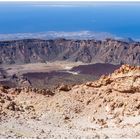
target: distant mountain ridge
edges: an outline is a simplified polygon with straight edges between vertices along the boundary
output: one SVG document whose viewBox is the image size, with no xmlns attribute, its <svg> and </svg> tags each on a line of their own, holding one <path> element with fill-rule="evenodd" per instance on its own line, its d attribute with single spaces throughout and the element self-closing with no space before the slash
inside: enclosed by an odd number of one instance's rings
<svg viewBox="0 0 140 140">
<path fill-rule="evenodd" d="M 118 40 L 110 39 L 103 40 L 101 41 L 93 39 L 89 40 L 79 40 L 65 39 L 60 39 L 43 40 L 39 39 L 25 39 L 21 40 L 5 41 L 0 41 L 0 63 L 3 64 L 19 64 L 30 63 L 43 62 L 61 60 L 73 61 L 74 62 L 80 61 L 86 63 L 100 63 L 121 64 L 140 65 L 140 43 L 131 41 L 130 42 Z"/>
</svg>

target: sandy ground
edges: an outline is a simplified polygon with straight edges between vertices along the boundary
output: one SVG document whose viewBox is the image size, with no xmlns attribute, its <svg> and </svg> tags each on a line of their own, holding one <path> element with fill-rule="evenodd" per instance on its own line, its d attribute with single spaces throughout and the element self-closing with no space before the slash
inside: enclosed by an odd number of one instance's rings
<svg viewBox="0 0 140 140">
<path fill-rule="evenodd" d="M 67 70 L 67 71 L 71 69 L 72 67 L 81 65 L 82 64 L 84 63 L 80 62 L 75 62 L 59 61 L 54 61 L 56 62 L 40 63 L 33 63 L 29 64 L 17 65 L 13 64 L 15 65 L 6 65 L 0 66 L 8 73 L 6 74 L 11 75 L 15 74 L 15 73 L 20 75 L 25 73 L 32 72 L 47 72 L 61 70 Z"/>
<path fill-rule="evenodd" d="M 113 119 L 106 122 L 111 124 L 106 128 L 101 128 L 101 126 L 94 123 L 88 122 L 90 121 L 86 118 L 82 117 L 69 121 L 65 122 L 62 117 L 63 116 L 59 116 L 59 114 L 52 114 L 52 112 L 47 112 L 44 115 L 36 120 L 32 119 L 24 120 L 26 119 L 18 119 L 12 118 L 5 122 L 6 123 L 1 124 L 0 129 L 1 130 L 0 134 L 0 138 L 76 138 L 74 139 L 81 138 L 104 138 L 140 138 L 140 125 L 138 125 L 140 118 L 140 117 L 128 117 L 124 119 L 122 123 L 118 126 L 115 126 L 117 125 L 111 122 L 115 121 Z M 133 120 L 134 122 L 130 121 Z"/>
<path fill-rule="evenodd" d="M 76 138 L 74 139 L 81 138 L 104 138 L 140 138 L 140 116 L 130 115 L 129 116 L 125 115 L 124 116 L 120 115 L 119 117 L 114 117 L 114 114 L 108 114 L 105 110 L 105 106 L 99 107 L 97 112 L 95 111 L 97 104 L 92 102 L 88 105 L 85 105 L 84 101 L 80 103 L 80 98 L 84 100 L 80 94 L 80 96 L 74 93 L 65 92 L 61 92 L 52 97 L 47 97 L 40 95 L 33 95 L 28 93 L 23 93 L 24 95 L 17 96 L 16 100 L 22 103 L 26 102 L 26 105 L 33 105 L 36 111 L 20 113 L 16 112 L 7 118 L 1 120 L 0 125 L 0 138 L 63 138 Z M 105 124 L 102 124 L 97 120 L 102 119 L 105 121 Z M 88 99 L 90 98 L 85 98 L 85 103 Z"/>
</svg>

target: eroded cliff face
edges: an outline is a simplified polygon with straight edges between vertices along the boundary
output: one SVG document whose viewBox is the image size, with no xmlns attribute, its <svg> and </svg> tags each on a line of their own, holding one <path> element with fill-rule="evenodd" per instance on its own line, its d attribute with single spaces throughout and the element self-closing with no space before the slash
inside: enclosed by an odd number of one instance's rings
<svg viewBox="0 0 140 140">
<path fill-rule="evenodd" d="M 28 39 L 28 40 L 6 41 L 1 41 L 0 44 L 0 60 L 1 64 L 11 64 L 15 63 L 22 64 L 26 63 L 43 62 L 59 60 L 80 61 L 87 63 L 104 63 L 123 64 L 140 65 L 140 43 L 126 43 L 126 42 L 109 39 L 105 40 L 106 41 L 88 40 L 67 40 L 63 39 L 47 40 L 42 40 Z"/>
<path fill-rule="evenodd" d="M 80 85 L 76 85 L 71 87 L 67 85 L 62 85 L 53 91 L 26 87 L 22 88 L 16 88 L 0 87 L 0 115 L 1 119 L 0 124 L 0 138 L 140 138 L 140 131 L 139 133 L 140 124 L 140 67 L 136 67 L 127 65 L 123 65 L 120 69 L 116 70 L 114 73 L 107 76 L 103 76 L 98 80 L 94 82 L 90 82 Z"/>
</svg>

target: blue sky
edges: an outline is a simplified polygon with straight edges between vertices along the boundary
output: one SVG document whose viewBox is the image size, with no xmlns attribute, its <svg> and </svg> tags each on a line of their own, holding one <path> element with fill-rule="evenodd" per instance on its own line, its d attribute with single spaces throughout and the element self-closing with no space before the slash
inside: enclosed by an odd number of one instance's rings
<svg viewBox="0 0 140 140">
<path fill-rule="evenodd" d="M 14 3 L 0 4 L 0 34 L 17 33 L 23 33 L 46 32 L 50 31 L 67 32 L 89 31 L 96 32 L 107 32 L 119 36 L 139 38 L 140 30 L 140 3 L 91 3 L 85 3 L 87 4 L 79 3 L 70 3 L 65 4 L 65 2 L 60 3 L 56 2 L 51 4 L 46 3 L 34 2 L 36 3 L 31 2 L 29 3 L 25 2 L 23 3 Z"/>
</svg>

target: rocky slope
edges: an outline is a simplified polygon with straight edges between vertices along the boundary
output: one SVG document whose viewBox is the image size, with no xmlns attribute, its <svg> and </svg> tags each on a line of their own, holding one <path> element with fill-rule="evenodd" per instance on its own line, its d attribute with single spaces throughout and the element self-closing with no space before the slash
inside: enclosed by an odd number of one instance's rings
<svg viewBox="0 0 140 140">
<path fill-rule="evenodd" d="M 70 87 L 66 85 L 62 85 L 53 91 L 47 90 L 41 90 L 34 88 L 16 88 L 0 87 L 0 94 L 0 137 L 3 138 L 140 138 L 140 134 L 139 130 L 140 126 L 140 67 L 136 67 L 127 65 L 123 65 L 120 69 L 116 70 L 114 73 L 107 76 L 103 76 L 97 81 L 93 82 L 89 82 L 81 85 L 77 85 Z"/>
<path fill-rule="evenodd" d="M 105 41 L 89 40 L 74 40 L 58 39 L 50 40 L 24 39 L 26 40 L 6 41 L 1 41 L 0 44 L 0 63 L 3 64 L 14 64 L 14 63 L 18 64 L 40 62 L 52 61 L 59 60 L 80 61 L 87 63 L 104 63 L 123 64 L 140 65 L 140 43 L 138 42 L 129 42 L 131 43 L 110 39 L 106 39 Z"/>
</svg>

